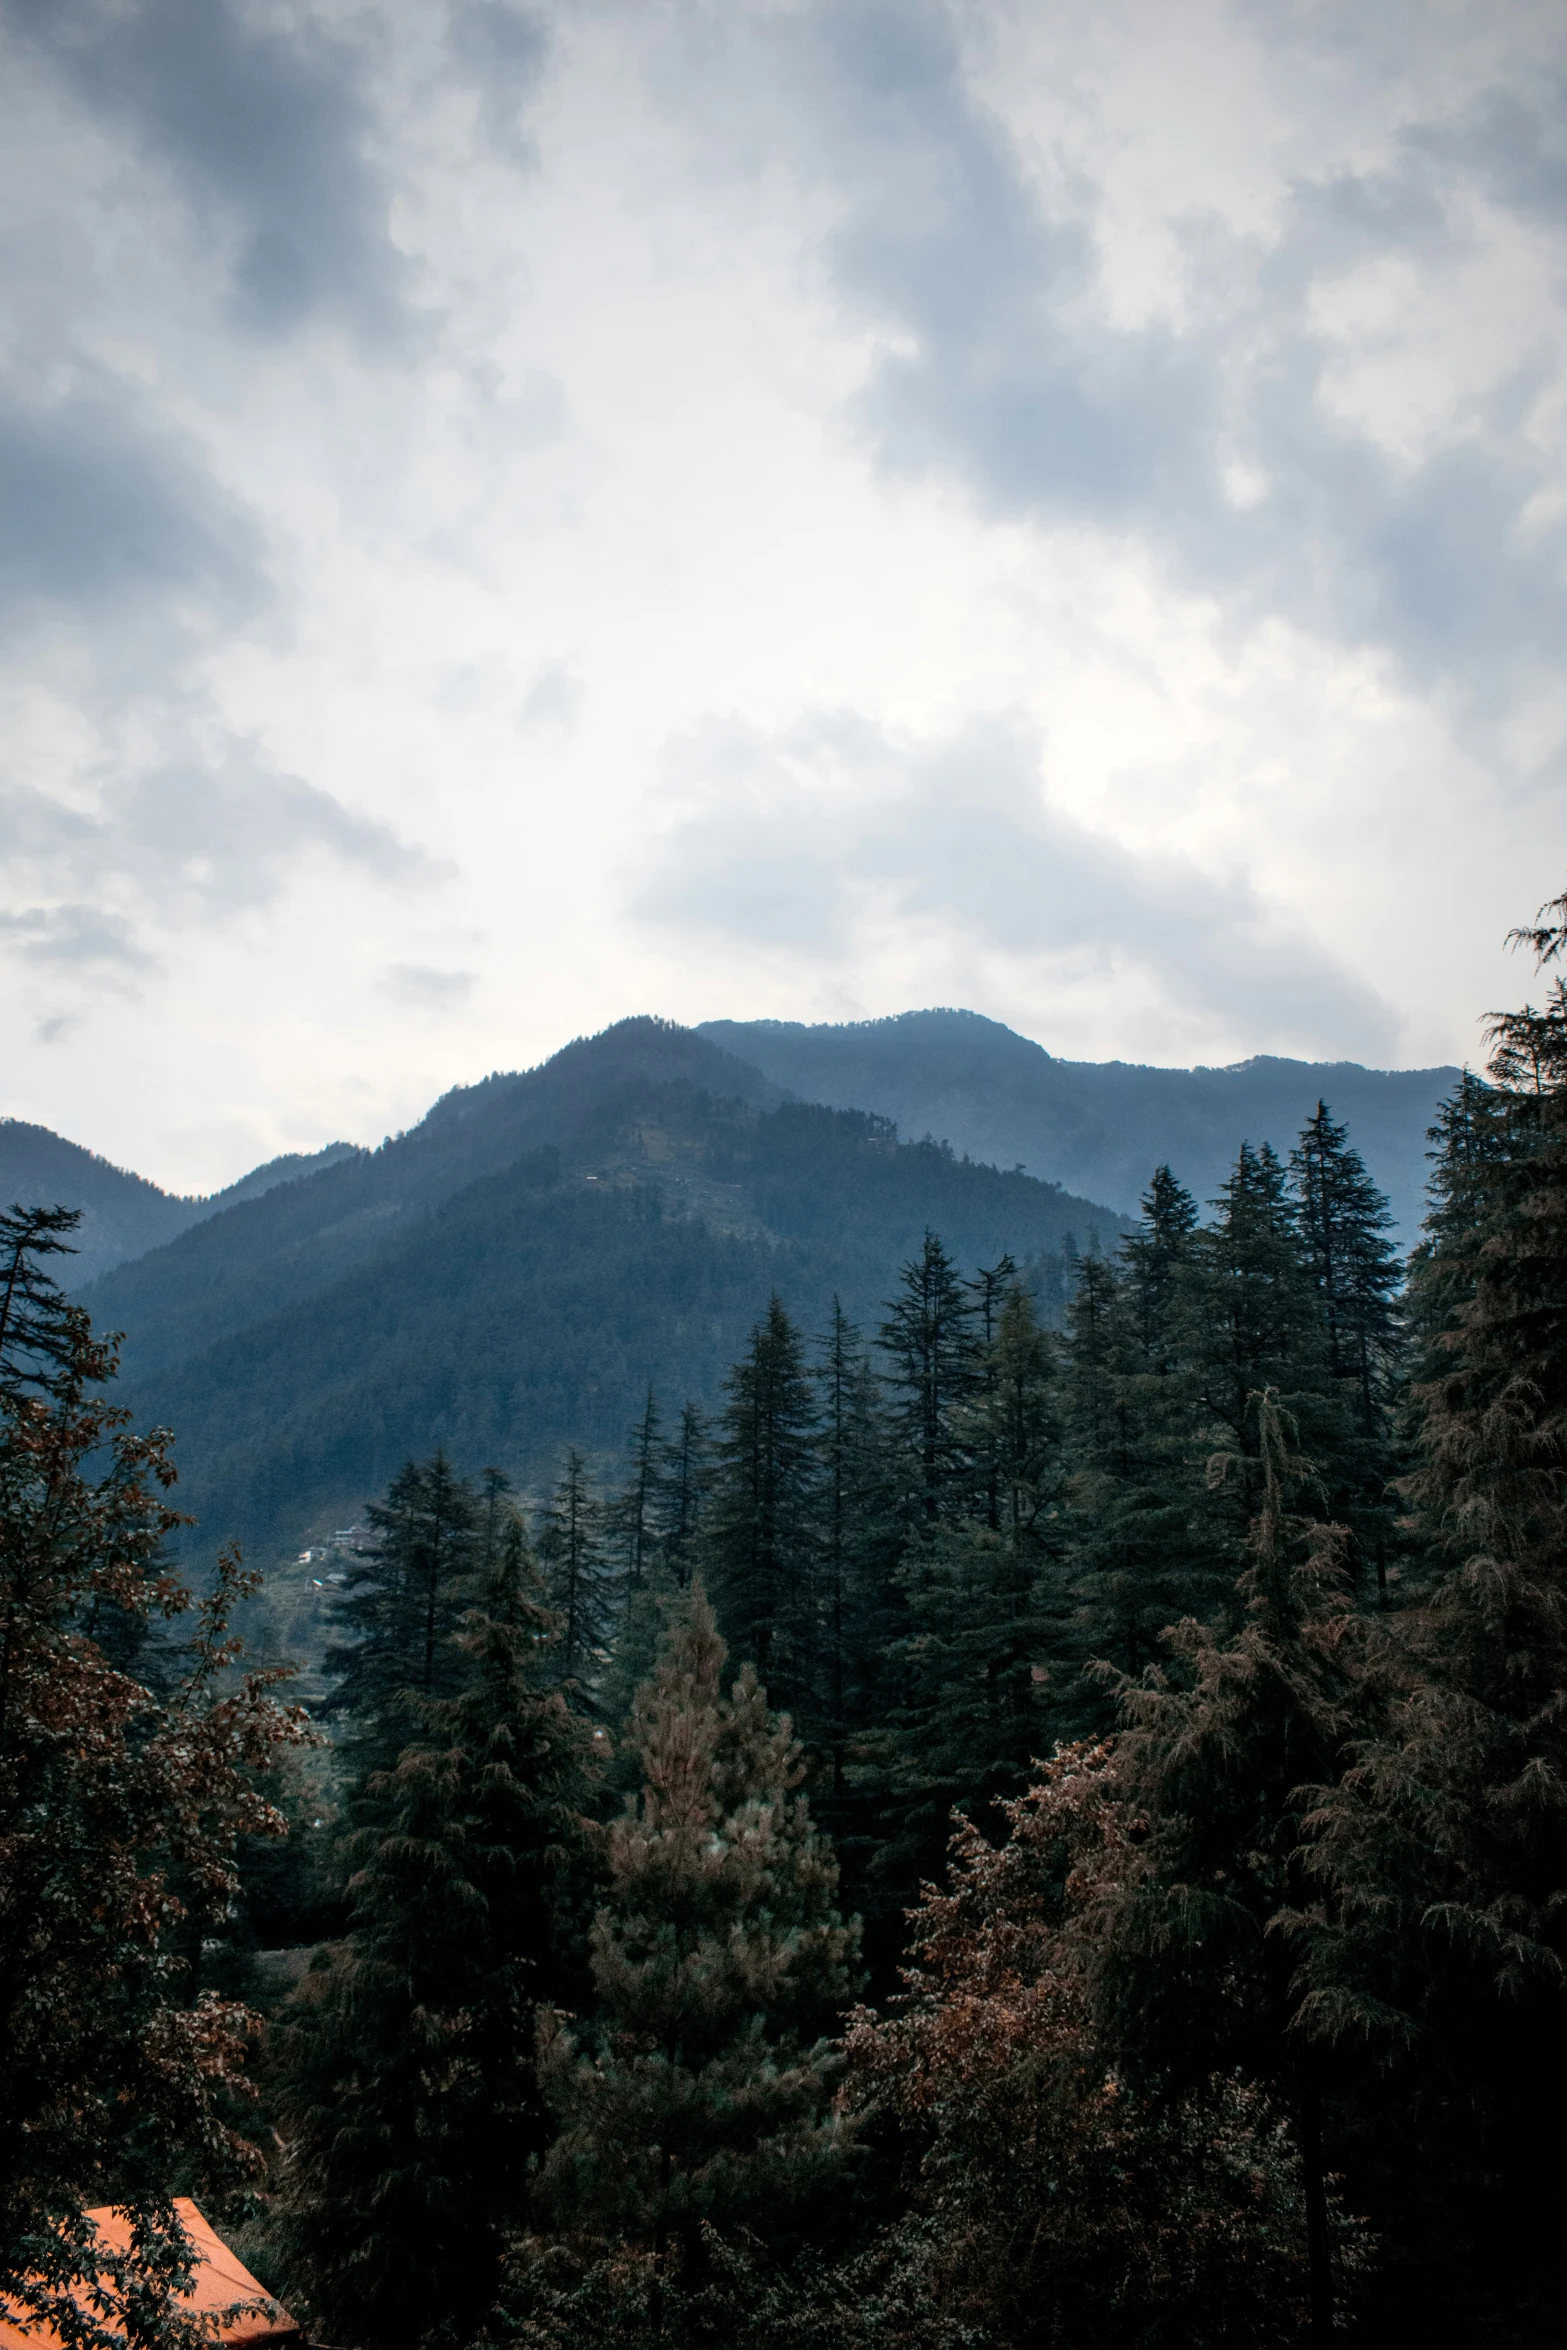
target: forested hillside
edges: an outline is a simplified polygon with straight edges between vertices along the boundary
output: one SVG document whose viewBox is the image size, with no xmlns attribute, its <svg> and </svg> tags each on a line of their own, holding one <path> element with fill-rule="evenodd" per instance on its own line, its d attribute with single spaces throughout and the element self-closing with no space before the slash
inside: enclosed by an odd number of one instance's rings
<svg viewBox="0 0 1567 2350">
<path fill-rule="evenodd" d="M 31 1205 L 68 1205 L 82 1217 L 73 1234 L 73 1256 L 65 1261 L 67 1286 L 78 1290 L 121 1263 L 159 1247 L 197 1223 L 352 1154 L 351 1146 L 336 1142 L 313 1154 L 287 1154 L 260 1166 L 218 1193 L 199 1197 L 177 1196 L 40 1126 L 16 1119 L 0 1119 L 0 1201 Z"/>
<path fill-rule="evenodd" d="M 930 1009 L 872 1021 L 813 1025 L 771 1020 L 703 1022 L 700 1031 L 803 1097 L 892 1116 L 905 1137 L 933 1136 L 972 1156 L 1027 1171 L 1133 1212 L 1152 1165 L 1166 1162 L 1201 1201 L 1215 1195 L 1243 1141 L 1283 1151 L 1323 1096 L 1352 1124 L 1367 1167 L 1386 1194 L 1407 1246 L 1414 1239 L 1423 1210 L 1428 1126 L 1459 1073 L 1453 1068 L 1382 1071 L 1344 1062 L 1317 1065 L 1262 1055 L 1228 1068 L 1185 1069 L 1062 1060 L 997 1022 L 968 1011 Z"/>
<path fill-rule="evenodd" d="M 616 1446 L 651 1381 L 664 1395 L 713 1402 L 724 1368 L 775 1287 L 810 1328 L 824 1323 L 836 1292 L 855 1313 L 875 1313 L 891 1267 L 935 1224 L 969 1262 L 992 1262 L 1008 1251 L 1031 1268 L 1046 1311 L 1060 1313 L 1072 1253 L 1114 1245 L 1122 1219 L 1025 1176 L 966 1164 L 930 1144 L 901 1145 L 884 1120 L 782 1100 L 763 1078 L 691 1033 L 642 1019 L 569 1047 L 539 1070 L 447 1095 L 413 1132 L 201 1225 L 87 1293 L 97 1323 L 126 1329 L 125 1380 L 139 1415 L 179 1427 L 183 1498 L 202 1520 L 203 1540 L 238 1538 L 267 1562 L 361 1505 L 409 1453 L 440 1442 L 470 1471 L 494 1462 L 523 1483 L 547 1475 L 564 1440 L 592 1449 Z"/>
</svg>

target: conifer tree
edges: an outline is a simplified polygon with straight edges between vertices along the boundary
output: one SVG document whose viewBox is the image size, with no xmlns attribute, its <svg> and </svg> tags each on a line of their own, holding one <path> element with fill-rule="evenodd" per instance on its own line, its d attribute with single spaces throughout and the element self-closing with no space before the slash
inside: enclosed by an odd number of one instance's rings
<svg viewBox="0 0 1567 2350">
<path fill-rule="evenodd" d="M 1087 1259 L 1067 1319 L 1069 1489 L 1075 1577 L 1085 1651 L 1135 1675 L 1159 1658 L 1163 1630 L 1187 1614 L 1206 1612 L 1214 1604 L 1215 1579 L 1204 1535 L 1205 1465 L 1194 1380 L 1184 1355 L 1187 1271 L 1198 1212 L 1189 1195 L 1162 1166 L 1144 1196 L 1142 1221 L 1124 1243 L 1118 1266 Z"/>
<path fill-rule="evenodd" d="M 1508 1166 L 1531 1151 L 1530 1119 L 1520 1116 L 1518 1098 L 1465 1069 L 1452 1096 L 1442 1104 L 1428 1138 L 1432 1144 L 1427 1218 L 1410 1262 L 1409 1313 L 1418 1353 L 1412 1376 L 1425 1379 L 1435 1376 L 1445 1358 L 1446 1340 L 1473 1294 L 1480 1254 L 1504 1205 Z"/>
<path fill-rule="evenodd" d="M 560 1662 L 565 1683 L 591 1704 L 601 1680 L 618 1623 L 616 1579 L 603 1551 L 603 1505 L 590 1483 L 584 1455 L 574 1447 L 566 1448 L 560 1474 L 542 1521 L 539 1548 L 549 1599 L 561 1621 Z"/>
<path fill-rule="evenodd" d="M 1156 1169 L 1142 1203 L 1141 1222 L 1122 1246 L 1134 1340 L 1140 1352 L 1142 1370 L 1163 1379 L 1175 1373 L 1181 1323 L 1180 1277 L 1190 1258 L 1192 1236 L 1199 1224 L 1197 1204 L 1165 1164 Z"/>
<path fill-rule="evenodd" d="M 708 1431 L 701 1412 L 689 1400 L 683 1408 L 678 1434 L 663 1446 L 660 1465 L 661 1523 L 659 1554 L 665 1581 L 670 1587 L 685 1590 L 694 1574 L 701 1543 L 710 1478 Z"/>
<path fill-rule="evenodd" d="M 970 1402 L 961 1415 L 961 1437 L 972 1458 L 994 1464 L 996 1524 L 987 1483 L 976 1486 L 972 1516 L 915 1530 L 902 1563 L 908 1629 L 901 1658 L 902 1697 L 895 1714 L 900 1831 L 880 1862 L 913 1885 L 939 1867 L 954 1805 L 978 1808 L 1022 1789 L 1032 1760 L 1052 1742 L 1054 1685 L 1074 1683 L 1080 1661 L 1072 1641 L 1061 1565 L 1063 1454 L 1052 1339 L 1038 1323 L 1028 1292 L 1014 1286 L 996 1320 L 989 1361 L 975 1366 Z"/>
<path fill-rule="evenodd" d="M 989 1406 L 993 1400 L 997 1375 L 996 1344 L 1000 1320 L 1017 1285 L 1017 1268 L 1010 1254 L 1004 1254 L 994 1267 L 980 1268 L 973 1280 L 965 1284 L 973 1298 L 975 1354 L 973 1376 L 981 1406 Z M 976 1415 L 974 1425 L 980 1440 L 975 1462 L 985 1523 L 994 1531 L 999 1531 L 1002 1520 L 1002 1490 L 1006 1477 L 994 1438 L 1000 1424 L 992 1411 L 982 1408 Z"/>
<path fill-rule="evenodd" d="M 1291 1157 L 1302 1235 L 1324 1319 L 1329 1371 L 1348 1404 L 1349 1434 L 1338 1448 L 1339 1486 L 1328 1498 L 1335 1515 L 1349 1526 L 1355 1545 L 1357 1576 L 1362 1562 L 1370 1563 L 1379 1597 L 1386 1599 L 1389 1550 L 1396 1539 L 1396 1515 L 1388 1484 L 1395 1468 L 1391 1425 L 1402 1367 L 1403 1333 L 1396 1301 L 1403 1277 L 1396 1253 L 1386 1236 L 1392 1214 L 1342 1127 L 1320 1100 Z"/>
<path fill-rule="evenodd" d="M 1237 1628 L 1228 1634 L 1188 1619 L 1169 1634 L 1170 1672 L 1118 1684 L 1123 1718 L 1115 1771 L 1125 1804 L 1147 1824 L 1115 1905 L 1101 1981 L 1106 2038 L 1147 2078 L 1193 2083 L 1225 2073 L 1262 2084 L 1291 2117 L 1301 2155 L 1311 2283 L 1312 2344 L 1327 2350 L 1334 2324 L 1322 2051 L 1300 2027 L 1302 1998 L 1288 1927 L 1307 1895 L 1302 1856 L 1310 1787 L 1336 1777 L 1358 1723 L 1359 1645 L 1343 1561 L 1343 1532 L 1290 1512 L 1291 1494 L 1313 1486 L 1312 1464 L 1293 1454 L 1294 1428 L 1274 1389 L 1254 1398 L 1255 1453 L 1223 1457 L 1223 1472 L 1252 1475 L 1257 1495 Z"/>
<path fill-rule="evenodd" d="M 1066 1338 L 1071 1525 L 1074 1579 L 1083 1614 L 1088 1654 L 1109 1659 L 1133 1675 L 1156 1656 L 1160 1631 L 1185 1611 L 1173 1598 L 1163 1569 L 1173 1528 L 1159 1483 L 1161 1476 L 1181 1481 L 1184 1464 L 1178 1457 L 1159 1457 L 1146 1398 L 1148 1374 L 1139 1372 L 1140 1351 L 1133 1340 L 1126 1285 L 1109 1262 L 1087 1262 L 1068 1313 Z"/>
<path fill-rule="evenodd" d="M 747 1351 L 728 1378 L 704 1547 L 715 1605 L 730 1641 L 750 1658 L 797 1719 L 815 1720 L 820 1659 L 816 1607 L 813 1511 L 813 1394 L 802 1343 L 776 1294 Z"/>
<path fill-rule="evenodd" d="M 353 1554 L 336 1612 L 337 1635 L 327 1648 L 325 1667 L 334 1685 L 324 1711 L 345 1719 L 352 1786 L 347 1811 L 351 1828 L 368 1818 L 369 1780 L 391 1768 L 413 1729 L 412 1706 L 416 1701 L 455 1694 L 466 1667 L 454 1636 L 473 1597 L 482 1516 L 473 1491 L 438 1451 L 427 1463 L 409 1462 L 391 1483 L 384 1503 L 371 1504 L 366 1512 L 375 1537 L 372 1546 Z"/>
<path fill-rule="evenodd" d="M 895 1572 L 899 1547 L 898 1499 L 874 1375 L 858 1331 L 835 1296 L 830 1324 L 821 1341 L 817 1371 L 816 1505 L 821 1631 L 820 1732 L 835 1798 L 843 1798 L 848 1744 L 871 1721 L 877 1701 L 881 1662 L 897 1628 Z"/>
<path fill-rule="evenodd" d="M 1422 1273 L 1427 1364 L 1415 1391 L 1417 1457 L 1404 1494 L 1438 1571 L 1423 1605 L 1391 1619 L 1379 1656 L 1387 1720 L 1318 1803 L 1314 1857 L 1324 1899 L 1308 1943 L 1316 2027 L 1366 2047 L 1386 2065 L 1410 2135 L 1391 2182 L 1403 2255 L 1396 2282 L 1426 2340 L 1526 2340 L 1567 2291 L 1560 2213 L 1564 2176 L 1559 2119 L 1567 2091 L 1567 1707 L 1567 996 L 1555 981 L 1544 1006 L 1496 1017 L 1490 1089 L 1466 1081 L 1449 1107 Z M 1548 962 L 1567 950 L 1567 901 L 1556 901 L 1526 937 Z"/>
<path fill-rule="evenodd" d="M 1398 1368 L 1399 1338 L 1394 1301 L 1401 1279 L 1396 1253 L 1385 1235 L 1393 1220 L 1387 1201 L 1373 1183 L 1345 1131 L 1320 1100 L 1291 1157 L 1303 1239 L 1325 1318 L 1329 1367 L 1335 1379 L 1350 1384 L 1363 1435 L 1372 1439 L 1384 1422 L 1389 1385 Z"/>
<path fill-rule="evenodd" d="M 934 1232 L 927 1231 L 920 1254 L 901 1268 L 897 1295 L 889 1302 L 879 1341 L 891 1364 L 887 1382 L 894 1400 L 894 1419 L 905 1452 L 908 1511 L 912 1520 L 930 1528 L 943 1517 L 967 1514 L 973 1466 L 961 1434 L 960 1409 L 969 1397 L 975 1372 L 972 1309 L 953 1261 Z"/>
<path fill-rule="evenodd" d="M 749 1665 L 723 1694 L 724 1645 L 699 1582 L 677 1609 L 653 1679 L 638 1696 L 632 1723 L 646 1782 L 609 1835 L 609 1892 L 593 1931 L 592 1957 L 598 2004 L 590 2043 L 547 2020 L 541 2045 L 544 2080 L 560 2126 L 541 2173 L 542 2198 L 559 2225 L 611 2247 L 629 2242 L 652 2260 L 655 2319 L 662 2327 L 672 2294 L 690 2291 L 702 2278 L 702 2227 L 775 2239 L 793 2229 L 842 2166 L 842 2130 L 830 2107 L 837 2057 L 820 2036 L 849 1992 L 855 1938 L 835 1914 L 836 1867 L 798 1789 L 804 1769 L 787 1721 L 774 1716 Z"/>
<path fill-rule="evenodd" d="M 627 1477 L 619 1493 L 604 1511 L 604 1535 L 619 1602 L 612 1662 L 603 1683 L 602 1702 L 605 1719 L 617 1727 L 624 1719 L 635 1691 L 651 1667 L 662 1629 L 662 1596 L 672 1587 L 664 1557 L 662 1516 L 664 1499 L 663 1444 L 654 1390 L 650 1382 L 641 1414 L 631 1430 L 627 1448 Z"/>
<path fill-rule="evenodd" d="M 458 1641 L 470 1675 L 460 1696 L 418 1701 L 412 1739 L 377 1791 L 387 1826 L 362 1838 L 347 1944 L 321 1957 L 285 2020 L 280 2083 L 286 2163 L 271 2239 L 291 2283 L 333 2341 L 354 2345 L 471 2341 L 496 2298 L 505 2236 L 526 2216 L 529 2172 L 548 2134 L 535 2065 L 535 2008 L 575 1991 L 578 1960 L 570 1939 L 587 1872 L 584 1810 L 592 1795 L 591 1737 L 551 1682 L 559 1634 L 517 1516 L 507 1512 L 483 1610 L 471 1615 Z"/>
<path fill-rule="evenodd" d="M 654 1389 L 650 1382 L 643 1410 L 630 1436 L 627 1482 L 606 1515 L 606 1532 L 617 1556 L 617 1571 L 628 1607 L 648 1583 L 659 1536 L 662 1443 Z"/>
<path fill-rule="evenodd" d="M 1195 1463 L 1222 1453 L 1236 1462 L 1234 1473 L 1195 1509 L 1208 1551 L 1207 1590 L 1192 1593 L 1201 1614 L 1228 1597 L 1245 1562 L 1249 1528 L 1261 1505 L 1263 1476 L 1256 1396 L 1275 1390 L 1330 1491 L 1350 1422 L 1328 1362 L 1323 1313 L 1284 1169 L 1271 1147 L 1242 1145 L 1232 1174 L 1222 1188 L 1215 1223 L 1191 1233 L 1178 1279 L 1177 1344 L 1190 1378 L 1194 1409 Z"/>
</svg>

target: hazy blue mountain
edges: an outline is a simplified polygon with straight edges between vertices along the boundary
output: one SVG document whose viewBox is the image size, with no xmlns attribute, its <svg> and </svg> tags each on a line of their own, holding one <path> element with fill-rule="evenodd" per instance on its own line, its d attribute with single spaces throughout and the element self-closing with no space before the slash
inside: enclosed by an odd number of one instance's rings
<svg viewBox="0 0 1567 2350">
<path fill-rule="evenodd" d="M 1453 1067 L 1379 1072 L 1351 1062 L 1310 1063 L 1263 1055 L 1227 1068 L 1170 1069 L 1119 1062 L 1094 1063 L 1060 1060 L 1002 1024 L 966 1010 L 927 1010 L 866 1022 L 811 1025 L 779 1021 L 702 1022 L 698 1032 L 748 1060 L 776 1083 L 807 1099 L 877 1111 L 893 1119 L 904 1137 L 934 1136 L 979 1159 L 1014 1167 L 1133 1212 L 1154 1166 L 1166 1162 L 1201 1200 L 1212 1196 L 1244 1139 L 1286 1152 L 1320 1096 L 1345 1121 L 1373 1176 L 1388 1195 L 1406 1245 L 1413 1240 L 1423 1211 L 1427 1127 L 1460 1073 Z"/>
<path fill-rule="evenodd" d="M 546 1478 L 563 1441 L 617 1454 L 651 1380 L 673 1413 L 688 1394 L 709 1405 L 774 1287 L 810 1330 L 824 1325 L 834 1291 L 873 1328 L 899 1263 L 933 1225 L 968 1266 L 1012 1252 L 1059 1292 L 1063 1248 L 1112 1247 L 1123 1218 L 1028 1176 L 965 1163 L 933 1144 L 899 1144 L 886 1120 L 788 1100 L 755 1070 L 690 1032 L 638 1019 L 571 1046 L 538 1069 L 450 1093 L 410 1133 L 210 1219 L 96 1284 L 85 1300 L 98 1320 L 127 1330 L 127 1398 L 139 1416 L 177 1429 L 182 1503 L 201 1517 L 200 1547 L 236 1536 L 269 1568 L 307 1536 L 354 1516 L 406 1458 L 444 1444 L 465 1471 L 496 1463 L 522 1482 Z"/>
<path fill-rule="evenodd" d="M 586 1118 L 613 1114 L 616 1099 L 652 1079 L 696 1085 L 749 1103 L 774 1104 L 784 1096 L 758 1072 L 694 1033 L 661 1021 L 628 1020 L 592 1039 L 576 1041 L 531 1072 L 501 1073 L 445 1094 L 418 1125 L 374 1150 L 351 1152 L 300 1182 L 239 1203 L 144 1257 L 122 1266 L 84 1298 L 96 1320 L 127 1331 L 126 1373 L 138 1375 L 233 1333 L 326 1285 L 476 1180 L 578 1136 Z"/>
<path fill-rule="evenodd" d="M 126 1260 L 161 1246 L 195 1223 L 220 1213 L 232 1204 L 293 1181 L 352 1152 L 352 1146 L 337 1142 L 314 1154 L 287 1154 L 255 1169 L 221 1192 L 201 1197 L 176 1196 L 41 1126 L 14 1119 L 0 1120 L 0 1206 L 66 1205 L 82 1210 L 75 1261 L 67 1263 L 65 1286 L 76 1290 Z"/>
</svg>

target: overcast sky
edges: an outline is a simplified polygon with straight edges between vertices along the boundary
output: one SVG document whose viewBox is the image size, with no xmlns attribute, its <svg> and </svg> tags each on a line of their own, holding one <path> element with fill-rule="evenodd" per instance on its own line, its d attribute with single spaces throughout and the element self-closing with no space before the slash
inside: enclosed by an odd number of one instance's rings
<svg viewBox="0 0 1567 2350">
<path fill-rule="evenodd" d="M 981 1009 L 1070 1057 L 1225 1062 L 1262 1050 L 1401 1066 L 1477 1056 L 1476 1013 L 1527 987 L 1499 940 L 1564 881 L 1567 798 L 1567 15 L 1552 0 L 568 0 L 0 0 L 4 372 L 0 388 L 0 937 L 8 1036 L 4 1103 L 178 1189 L 208 1189 L 278 1150 L 381 1139 L 453 1083 L 529 1062 L 624 1013 L 840 1020 L 947 1002 Z"/>
</svg>

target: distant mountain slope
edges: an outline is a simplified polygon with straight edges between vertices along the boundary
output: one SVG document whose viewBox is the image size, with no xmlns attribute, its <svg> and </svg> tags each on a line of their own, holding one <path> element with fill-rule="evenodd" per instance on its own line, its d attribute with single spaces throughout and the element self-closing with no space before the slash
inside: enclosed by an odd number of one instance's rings
<svg viewBox="0 0 1567 2350">
<path fill-rule="evenodd" d="M 651 1380 L 672 1412 L 688 1394 L 710 1404 L 774 1286 L 813 1331 L 824 1324 L 834 1292 L 872 1327 L 900 1262 L 934 1225 L 967 1267 L 1011 1253 L 1057 1278 L 1063 1244 L 1111 1246 L 1122 1218 L 1026 1176 L 967 1164 L 933 1145 L 899 1145 L 883 1120 L 784 1100 L 759 1074 L 691 1033 L 636 1020 L 570 1047 L 540 1069 L 447 1096 L 411 1134 L 208 1222 L 97 1285 L 88 1299 L 96 1318 L 128 1329 L 128 1398 L 139 1416 L 177 1429 L 182 1502 L 201 1517 L 201 1548 L 237 1535 L 263 1565 L 364 1503 L 407 1456 L 444 1443 L 466 1470 L 494 1462 L 519 1479 L 544 1479 L 563 1440 L 617 1452 Z"/>
<path fill-rule="evenodd" d="M 163 1245 L 193 1224 L 351 1153 L 349 1144 L 333 1144 L 317 1154 L 288 1154 L 259 1167 L 223 1191 L 200 1199 L 174 1195 L 41 1126 L 14 1119 L 0 1120 L 0 1206 L 68 1206 L 82 1210 L 74 1261 L 67 1260 L 63 1285 L 77 1290 L 123 1261 Z"/>
<path fill-rule="evenodd" d="M 1408 1246 L 1423 1216 L 1426 1128 L 1460 1073 L 1455 1068 L 1378 1072 L 1353 1063 L 1308 1063 L 1263 1056 L 1229 1068 L 1188 1070 L 1060 1060 L 1001 1024 L 965 1010 L 932 1010 L 843 1025 L 719 1020 L 700 1024 L 699 1033 L 750 1061 L 775 1083 L 804 1098 L 881 1112 L 908 1138 L 931 1134 L 978 1158 L 1014 1167 L 1133 1212 L 1155 1165 L 1166 1161 L 1202 1201 L 1213 1195 L 1244 1139 L 1286 1152 L 1321 1096 L 1347 1124 L 1373 1175 L 1388 1195 Z"/>
<path fill-rule="evenodd" d="M 687 1030 L 647 1018 L 624 1021 L 595 1039 L 578 1040 L 532 1071 L 499 1074 L 444 1095 L 418 1125 L 375 1150 L 354 1152 L 303 1181 L 239 1205 L 109 1276 L 84 1298 L 96 1322 L 127 1331 L 126 1372 L 135 1376 L 229 1335 L 328 1284 L 472 1182 L 576 1135 L 584 1119 L 611 1110 L 618 1094 L 654 1081 L 687 1083 L 754 1104 L 775 1103 L 783 1097 L 759 1072 Z"/>
</svg>

